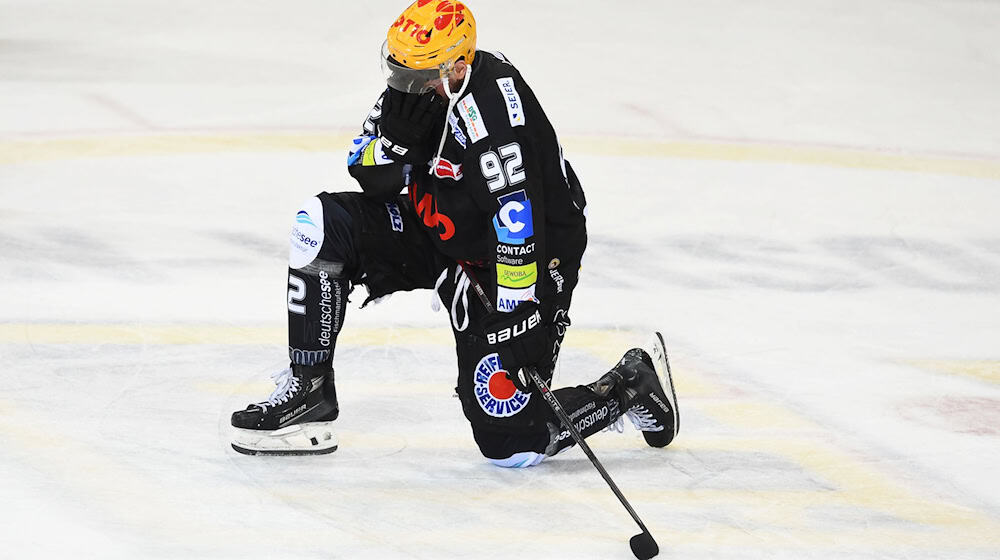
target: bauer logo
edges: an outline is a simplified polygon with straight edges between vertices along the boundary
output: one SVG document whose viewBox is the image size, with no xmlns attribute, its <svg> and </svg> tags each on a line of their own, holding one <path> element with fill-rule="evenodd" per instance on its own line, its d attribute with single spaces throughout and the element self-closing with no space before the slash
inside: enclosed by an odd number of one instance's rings
<svg viewBox="0 0 1000 560">
<path fill-rule="evenodd" d="M 533 235 L 532 207 L 523 189 L 496 199 L 502 206 L 493 220 L 498 241 L 502 243 L 517 245 L 523 244 L 525 240 Z"/>
<path fill-rule="evenodd" d="M 488 136 L 488 132 L 486 128 L 485 123 L 477 105 L 474 97 L 471 92 L 459 102 L 457 107 L 460 115 L 465 123 L 469 135 L 474 143 Z"/>
<path fill-rule="evenodd" d="M 506 77 L 495 80 L 505 101 L 505 105 L 507 110 L 511 127 L 520 126 L 524 126 L 525 120 L 523 109 L 520 98 L 515 87 L 513 77 Z"/>
<path fill-rule="evenodd" d="M 316 197 L 312 197 L 303 204 L 301 210 L 297 213 L 290 236 L 289 265 L 291 269 L 300 269 L 311 263 L 318 255 L 324 239 L 323 222 L 323 210 L 321 201 Z"/>
<path fill-rule="evenodd" d="M 501 418 L 513 416 L 525 408 L 530 400 L 530 395 L 520 392 L 508 378 L 497 353 L 493 353 L 482 358 L 478 364 L 474 373 L 474 394 L 482 410 L 489 416 Z"/>
</svg>

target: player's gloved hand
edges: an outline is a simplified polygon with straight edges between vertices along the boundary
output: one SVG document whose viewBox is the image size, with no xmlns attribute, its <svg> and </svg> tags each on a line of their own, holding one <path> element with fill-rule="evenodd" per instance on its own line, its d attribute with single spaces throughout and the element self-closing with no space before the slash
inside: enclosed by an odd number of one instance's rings
<svg viewBox="0 0 1000 560">
<path fill-rule="evenodd" d="M 423 94 L 407 93 L 401 92 L 390 87 L 386 90 L 382 104 L 382 113 L 379 123 L 380 138 L 386 155 L 396 161 L 415 164 L 426 164 L 433 155 L 437 145 L 434 132 L 440 133 L 443 126 L 443 119 L 447 104 L 432 91 Z"/>
<path fill-rule="evenodd" d="M 507 370 L 507 376 L 519 390 L 526 393 L 537 390 L 526 373 L 520 368 L 539 365 L 552 349 L 553 344 L 550 335 L 548 325 L 544 324 L 538 304 L 532 301 L 527 301 L 519 304 L 512 313 L 495 313 L 484 319 L 484 327 L 488 343 L 496 347 L 502 364 Z"/>
</svg>

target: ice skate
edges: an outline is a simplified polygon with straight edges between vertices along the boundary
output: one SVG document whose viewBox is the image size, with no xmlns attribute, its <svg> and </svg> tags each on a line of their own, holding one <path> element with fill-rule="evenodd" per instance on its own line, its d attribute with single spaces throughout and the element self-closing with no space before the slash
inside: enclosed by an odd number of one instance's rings
<svg viewBox="0 0 1000 560">
<path fill-rule="evenodd" d="M 277 387 L 267 400 L 248 405 L 246 409 L 234 412 L 231 417 L 233 450 L 250 455 L 298 455 L 331 453 L 337 449 L 337 440 L 332 430 L 333 421 L 338 417 L 339 411 L 336 395 L 333 370 L 328 366 L 310 366 L 293 365 L 288 369 L 272 374 Z"/>
<path fill-rule="evenodd" d="M 592 391 L 604 397 L 614 391 L 626 415 L 636 428 L 642 432 L 647 444 L 653 447 L 664 447 L 672 441 L 679 431 L 679 412 L 662 335 L 655 333 L 651 354 L 640 348 L 634 348 L 628 351 L 614 368 L 590 386 Z"/>
</svg>

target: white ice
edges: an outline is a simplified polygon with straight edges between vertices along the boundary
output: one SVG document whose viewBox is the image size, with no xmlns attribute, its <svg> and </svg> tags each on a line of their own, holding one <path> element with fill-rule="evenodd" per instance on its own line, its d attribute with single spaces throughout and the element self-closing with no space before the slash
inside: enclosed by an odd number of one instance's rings
<svg viewBox="0 0 1000 560">
<path fill-rule="evenodd" d="M 596 435 L 590 443 L 660 543 L 662 558 L 997 558 L 1000 554 L 1000 117 L 1000 3 L 974 0 L 660 2 L 472 1 L 483 48 L 502 50 L 520 68 L 542 102 L 588 192 L 590 242 L 556 385 L 588 383 L 655 328 L 667 337 L 680 401 L 681 435 L 667 450 L 648 449 L 637 432 Z M 406 1 L 0 1 L 0 558 L 630 558 L 626 540 L 638 531 L 579 449 L 525 470 L 501 470 L 481 460 L 453 393 L 455 361 L 445 315 L 430 313 L 430 292 L 399 294 L 380 306 L 357 310 L 357 296 L 337 350 L 341 450 L 319 458 L 260 458 L 240 456 L 228 448 L 228 413 L 269 394 L 268 374 L 285 365 L 286 232 L 299 202 L 321 190 L 356 189 L 344 168 L 345 148 L 382 86 L 376 55 L 384 33 Z"/>
</svg>

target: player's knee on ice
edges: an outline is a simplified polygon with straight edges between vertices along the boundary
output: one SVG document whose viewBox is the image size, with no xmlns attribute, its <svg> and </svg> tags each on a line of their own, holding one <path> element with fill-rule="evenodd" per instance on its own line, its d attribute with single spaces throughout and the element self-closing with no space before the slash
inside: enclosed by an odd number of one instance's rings
<svg viewBox="0 0 1000 560">
<path fill-rule="evenodd" d="M 507 468 L 525 468 L 537 465 L 547 457 L 545 454 L 528 451 L 516 453 L 505 459 L 494 459 L 486 458 L 489 462 L 497 466 Z"/>
</svg>

